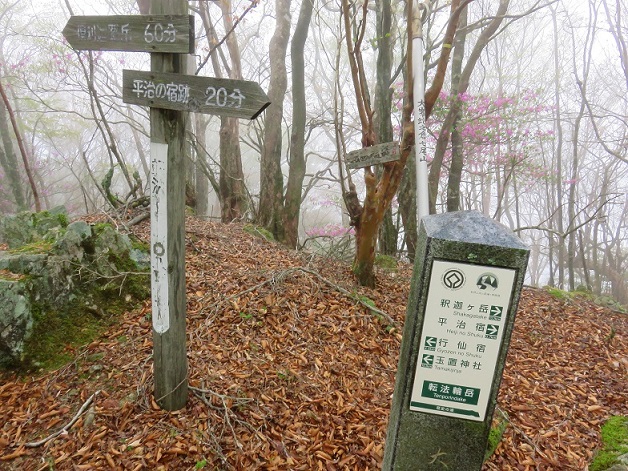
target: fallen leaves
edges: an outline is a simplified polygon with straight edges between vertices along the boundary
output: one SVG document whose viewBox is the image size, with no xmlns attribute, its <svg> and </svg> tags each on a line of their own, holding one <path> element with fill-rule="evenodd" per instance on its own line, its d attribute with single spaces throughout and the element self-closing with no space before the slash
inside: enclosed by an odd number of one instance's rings
<svg viewBox="0 0 628 471">
<path fill-rule="evenodd" d="M 234 470 L 375 470 L 380 468 L 401 337 L 400 328 L 390 328 L 386 316 L 402 326 L 409 286 L 410 267 L 403 267 L 396 274 L 379 273 L 377 290 L 357 288 L 348 267 L 332 260 L 314 259 L 244 233 L 239 226 L 187 220 L 188 361 L 191 390 L 186 409 L 169 413 L 158 408 L 152 395 L 152 340 L 149 301 L 123 317 L 109 333 L 81 350 L 74 361 L 62 369 L 33 378 L 5 375 L 0 382 L 0 468 L 9 470 L 36 469 L 78 470 L 97 469 L 175 470 L 200 468 Z M 524 289 L 499 398 L 499 406 L 511 422 L 493 458 L 484 466 L 484 470 L 584 470 L 599 442 L 599 427 L 609 415 L 628 414 L 628 399 L 625 386 L 628 370 L 628 318 L 585 301 L 559 301 L 540 289 Z M 27 449 L 24 444 L 44 439 L 59 431 L 59 435 L 38 447 Z M 96 390 L 102 391 L 82 413 L 77 413 Z M 139 236 L 147 239 L 147 223 L 139 227 Z M 63 431 L 75 416 L 75 423 Z"/>
</svg>

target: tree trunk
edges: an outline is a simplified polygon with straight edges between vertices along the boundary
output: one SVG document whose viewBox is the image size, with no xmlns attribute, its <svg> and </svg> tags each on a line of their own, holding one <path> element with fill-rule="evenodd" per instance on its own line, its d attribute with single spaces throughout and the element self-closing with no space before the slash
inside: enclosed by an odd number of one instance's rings
<svg viewBox="0 0 628 471">
<path fill-rule="evenodd" d="M 385 143 L 393 141 L 392 112 L 391 70 L 392 58 L 392 37 L 391 33 L 392 21 L 391 0 L 377 0 L 376 5 L 376 26 L 377 52 L 376 83 L 374 103 L 374 123 L 376 135 L 376 142 Z M 392 210 L 389 206 L 384 215 L 379 236 L 379 250 L 382 254 L 394 256 L 397 252 L 397 244 L 398 232 L 393 220 Z M 381 178 L 382 167 L 378 165 L 377 170 L 378 178 Z"/>
<path fill-rule="evenodd" d="M 205 156 L 200 154 L 201 146 L 197 144 L 195 147 L 195 187 L 197 200 L 196 201 L 196 216 L 203 218 L 209 216 L 209 210 L 208 206 L 209 196 L 209 180 L 204 171 L 203 160 Z M 205 138 L 208 121 L 200 112 L 193 115 L 195 121 L 194 126 L 194 138 L 200 141 L 203 147 L 205 144 Z"/>
<path fill-rule="evenodd" d="M 271 76 L 268 94 L 271 104 L 266 110 L 264 139 L 261 156 L 260 181 L 260 197 L 258 217 L 259 223 L 272 233 L 278 240 L 283 240 L 282 214 L 283 210 L 283 176 L 281 167 L 283 102 L 287 87 L 286 54 L 290 31 L 290 0 L 276 0 L 276 26 L 269 48 Z"/>
<path fill-rule="evenodd" d="M 363 206 L 359 201 L 354 187 L 350 185 L 342 195 L 356 230 L 356 253 L 353 268 L 360 285 L 373 287 L 375 283 L 373 267 L 378 234 L 385 212 L 389 207 L 399 187 L 404 170 L 414 142 L 414 129 L 411 118 L 413 99 L 412 81 L 406 81 L 405 91 L 407 99 L 402 118 L 402 137 L 400 147 L 400 159 L 394 162 L 385 163 L 379 179 L 369 166 L 364 169 L 364 178 L 366 193 Z M 352 10 L 348 0 L 342 0 L 344 31 L 352 77 L 361 126 L 363 147 L 369 147 L 375 143 L 375 131 L 368 90 L 361 53 L 362 44 L 365 34 L 366 17 L 368 10 L 368 1 L 363 2 L 361 8 L 360 26 L 354 30 L 351 25 Z M 410 1 L 406 5 L 408 42 L 406 64 L 407 70 L 412 71 L 412 30 L 410 18 L 412 17 L 412 5 Z M 439 65 L 434 83 L 438 86 L 430 87 L 431 96 L 438 96 L 446 68 L 446 62 L 449 56 L 448 52 L 439 58 Z M 447 31 L 453 37 L 457 23 L 457 13 L 451 16 Z M 428 115 L 428 102 L 426 98 L 426 118 Z"/>
<path fill-rule="evenodd" d="M 13 147 L 13 143 L 8 126 L 8 117 L 4 104 L 0 102 L 0 134 L 2 138 L 2 146 L 0 146 L 0 163 L 11 190 L 17 211 L 24 211 L 28 209 L 26 198 L 19 170 L 19 163 Z"/>
<path fill-rule="evenodd" d="M 461 133 L 459 128 L 462 114 L 461 109 L 461 105 L 457 97 L 462 71 L 462 63 L 465 51 L 466 37 L 465 27 L 467 26 L 467 8 L 464 8 L 459 20 L 459 26 L 462 28 L 456 36 L 454 43 L 454 48 L 452 60 L 452 98 L 456 101 L 452 105 L 453 118 L 451 136 L 452 147 L 451 154 L 451 162 L 447 190 L 447 211 L 451 212 L 460 210 L 460 186 L 464 162 L 463 145 Z"/>
<path fill-rule="evenodd" d="M 239 141 L 239 122 L 237 118 L 225 117 L 221 117 L 220 136 L 220 160 L 221 170 L 219 179 L 221 208 L 221 218 L 222 222 L 227 223 L 240 219 L 245 215 L 248 208 L 246 191 L 243 173 Z"/>
<path fill-rule="evenodd" d="M 404 236 L 407 254 L 410 261 L 414 261 L 416 247 L 417 237 L 416 181 L 415 162 L 415 155 L 413 154 L 409 158 L 403 175 L 398 194 L 399 209 L 404 229 Z"/>
<path fill-rule="evenodd" d="M 464 165 L 464 157 L 462 137 L 458 127 L 460 123 L 460 110 L 454 118 L 454 125 L 452 130 L 451 139 L 452 146 L 451 155 L 451 162 L 448 181 L 447 192 L 447 212 L 460 211 L 460 186 L 462 178 L 462 173 Z"/>
<path fill-rule="evenodd" d="M 303 0 L 291 44 L 293 117 L 288 178 L 283 212 L 284 240 L 285 244 L 292 248 L 296 248 L 298 244 L 298 228 L 303 184 L 306 168 L 306 163 L 304 151 L 305 143 L 306 103 L 304 75 L 305 71 L 304 50 L 313 11 L 313 0 Z"/>
<path fill-rule="evenodd" d="M 550 285 L 556 284 L 559 288 L 563 288 L 565 279 L 564 272 L 565 260 L 564 227 L 563 204 L 563 192 L 562 183 L 563 179 L 562 170 L 562 154 L 563 140 L 561 106 L 560 72 L 562 69 L 559 62 L 559 56 L 560 46 L 558 36 L 557 13 L 555 7 L 550 7 L 552 14 L 554 37 L 554 83 L 555 105 L 556 144 L 554 158 L 556 165 L 556 184 L 555 191 L 556 211 L 555 219 L 556 229 L 558 233 L 556 240 L 558 245 L 557 252 L 556 268 L 558 273 L 557 280 L 554 281 L 553 270 L 550 270 Z"/>
<path fill-rule="evenodd" d="M 218 196 L 221 208 L 221 220 L 225 223 L 244 218 L 248 209 L 249 201 L 243 173 L 239 135 L 239 121 L 235 118 L 221 117 L 221 121 L 219 136 L 220 168 Z M 217 49 L 211 46 L 220 43 L 210 18 L 207 2 L 199 2 L 199 12 L 210 47 L 212 47 L 210 56 L 214 74 L 218 78 L 223 78 L 223 73 L 218 56 Z M 231 60 L 229 71 L 229 79 L 241 79 L 241 60 L 235 34 L 233 32 L 227 37 L 226 42 Z M 231 31 L 233 27 L 232 7 L 230 0 L 220 0 L 218 4 L 222 12 L 223 24 L 226 31 Z"/>
<path fill-rule="evenodd" d="M 10 103 L 1 82 L 0 83 L 0 94 L 10 121 L 12 125 L 15 137 L 22 157 L 23 165 L 29 181 L 35 204 L 36 211 L 41 211 L 42 208 L 37 187 L 34 180 L 34 176 L 30 166 L 28 157 L 21 134 Z"/>
<path fill-rule="evenodd" d="M 478 38 L 461 73 L 458 88 L 455 95 L 465 93 L 468 89 L 471 75 L 482 53 L 500 26 L 509 7 L 510 0 L 500 0 L 496 13 L 486 27 L 483 29 Z M 447 114 L 440 131 L 436 146 L 434 158 L 432 162 L 429 174 L 429 184 L 430 214 L 436 213 L 436 208 L 438 188 L 445 152 L 448 146 L 452 128 L 455 122 L 455 117 L 456 113 L 455 106 L 456 101 L 452 100 L 452 107 Z M 465 11 L 468 6 L 464 6 Z"/>
</svg>

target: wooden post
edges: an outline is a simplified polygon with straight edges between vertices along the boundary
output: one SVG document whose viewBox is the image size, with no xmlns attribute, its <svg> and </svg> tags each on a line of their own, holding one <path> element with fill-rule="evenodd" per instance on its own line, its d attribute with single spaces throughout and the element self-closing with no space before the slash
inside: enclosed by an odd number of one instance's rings
<svg viewBox="0 0 628 471">
<path fill-rule="evenodd" d="M 177 410 L 185 407 L 188 393 L 186 334 L 185 244 L 185 177 L 184 173 L 186 112 L 151 108 L 150 113 L 151 168 L 151 250 L 153 343 L 155 398 L 158 405 L 165 410 Z M 187 56 L 183 54 L 151 53 L 151 72 L 186 73 Z M 152 0 L 150 14 L 187 14 L 187 0 Z"/>
<path fill-rule="evenodd" d="M 123 71 L 123 102 L 150 106 L 151 146 L 151 279 L 155 397 L 157 404 L 165 410 L 178 410 L 185 406 L 188 392 L 186 333 L 185 242 L 185 140 L 188 112 L 209 113 L 240 118 L 256 119 L 269 104 L 268 97 L 257 83 L 239 80 L 229 80 L 185 75 L 188 57 L 183 53 L 194 51 L 194 20 L 187 12 L 187 0 L 151 0 L 149 15 L 135 16 L 91 16 L 71 17 L 62 33 L 71 45 L 78 50 L 151 51 L 151 72 Z"/>
</svg>

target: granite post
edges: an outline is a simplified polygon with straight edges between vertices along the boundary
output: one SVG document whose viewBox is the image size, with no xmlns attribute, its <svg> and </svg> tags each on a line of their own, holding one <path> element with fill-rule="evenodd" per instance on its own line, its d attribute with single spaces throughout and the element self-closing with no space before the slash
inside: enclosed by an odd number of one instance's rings
<svg viewBox="0 0 628 471">
<path fill-rule="evenodd" d="M 489 433 L 530 250 L 509 229 L 473 210 L 428 216 L 422 218 L 390 417 L 382 469 L 401 471 L 455 470 L 460 471 L 481 470 Z"/>
</svg>

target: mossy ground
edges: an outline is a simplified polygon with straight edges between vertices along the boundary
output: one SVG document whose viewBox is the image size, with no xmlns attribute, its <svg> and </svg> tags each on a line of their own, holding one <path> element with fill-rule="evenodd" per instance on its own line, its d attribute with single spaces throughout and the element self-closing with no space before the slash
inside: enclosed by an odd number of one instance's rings
<svg viewBox="0 0 628 471">
<path fill-rule="evenodd" d="M 267 240 L 268 241 L 276 241 L 272 233 L 264 228 L 259 226 L 255 226 L 251 224 L 247 224 L 243 227 L 243 231 L 250 234 Z"/>
<path fill-rule="evenodd" d="M 76 355 L 76 349 L 91 342 L 114 324 L 120 316 L 134 307 L 138 301 L 149 296 L 149 281 L 147 276 L 144 280 L 133 280 L 133 287 L 123 288 L 121 296 L 118 288 L 94 288 L 88 293 L 82 293 L 62 309 L 47 309 L 39 305 L 35 311 L 35 326 L 32 334 L 25 344 L 24 358 L 18 370 L 24 372 L 55 369 L 71 361 Z"/>
<path fill-rule="evenodd" d="M 40 369 L 46 370 L 58 368 L 72 359 L 76 354 L 76 349 L 91 342 L 106 330 L 124 313 L 133 308 L 137 302 L 146 299 L 150 296 L 150 280 L 149 273 L 140 273 L 136 265 L 130 258 L 108 253 L 108 261 L 113 270 L 113 275 L 89 277 L 82 280 L 82 287 L 74 296 L 72 301 L 60 308 L 53 308 L 44 301 L 34 307 L 34 330 L 25 344 L 23 361 L 18 365 L 9 365 L 18 370 L 24 372 Z M 39 241 L 16 249 L 20 253 L 45 253 L 51 250 L 50 242 Z M 134 248 L 146 251 L 147 245 L 138 240 L 133 240 Z M 99 224 L 95 229 L 96 233 L 103 232 L 108 224 Z"/>
<path fill-rule="evenodd" d="M 583 287 L 579 287 L 574 291 L 565 291 L 555 287 L 545 286 L 545 290 L 554 297 L 560 300 L 566 301 L 579 299 L 584 300 L 588 300 L 602 306 L 608 307 L 620 312 L 628 313 L 628 306 L 623 306 L 611 297 L 607 295 L 599 296 Z"/>
<path fill-rule="evenodd" d="M 42 240 L 37 241 L 33 242 L 14 249 L 9 250 L 8 253 L 13 254 L 37 254 L 48 253 L 52 248 L 52 243 L 48 241 Z"/>
<path fill-rule="evenodd" d="M 376 266 L 386 271 L 392 272 L 397 271 L 398 262 L 396 258 L 388 255 L 377 254 L 375 258 L 375 266 Z"/>
<path fill-rule="evenodd" d="M 613 416 L 603 425 L 601 431 L 602 443 L 602 447 L 596 454 L 589 468 L 590 471 L 602 471 L 607 469 L 616 463 L 617 457 L 628 452 L 628 417 L 624 416 Z"/>
<path fill-rule="evenodd" d="M 495 452 L 501 441 L 505 431 L 507 428 L 509 423 L 508 418 L 505 414 L 499 410 L 497 410 L 494 417 L 492 426 L 489 432 L 487 447 L 484 460 L 487 461 Z"/>
</svg>

